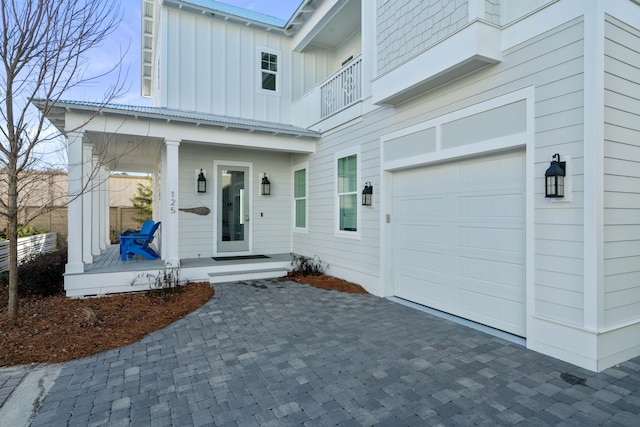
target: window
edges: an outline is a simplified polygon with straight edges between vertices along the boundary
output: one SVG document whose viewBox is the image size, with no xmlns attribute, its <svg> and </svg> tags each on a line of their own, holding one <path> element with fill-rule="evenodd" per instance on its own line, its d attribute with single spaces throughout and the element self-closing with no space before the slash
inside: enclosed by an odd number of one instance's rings
<svg viewBox="0 0 640 427">
<path fill-rule="evenodd" d="M 266 52 L 262 51 L 261 54 L 261 89 L 277 92 L 277 83 L 278 61 L 278 55 L 271 53 Z"/>
<path fill-rule="evenodd" d="M 306 229 L 307 225 L 307 174 L 306 165 L 294 170 L 294 211 L 295 229 L 301 230 Z"/>
<path fill-rule="evenodd" d="M 358 203 L 357 181 L 358 177 L 357 168 L 357 154 L 353 154 L 347 156 L 338 158 L 337 163 L 337 187 L 339 231 L 353 232 L 357 232 L 357 217 Z"/>
</svg>

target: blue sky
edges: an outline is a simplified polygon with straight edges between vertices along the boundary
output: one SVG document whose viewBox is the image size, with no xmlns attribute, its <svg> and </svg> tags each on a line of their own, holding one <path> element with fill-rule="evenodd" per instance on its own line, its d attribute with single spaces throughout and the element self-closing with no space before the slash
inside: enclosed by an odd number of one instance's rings
<svg viewBox="0 0 640 427">
<path fill-rule="evenodd" d="M 141 20 L 141 0 L 121 0 L 126 9 L 119 27 L 101 47 L 93 51 L 89 71 L 90 76 L 102 73 L 109 69 L 121 55 L 121 52 L 126 52 L 123 62 L 121 81 L 124 81 L 126 94 L 113 102 L 122 104 L 141 105 L 151 105 L 150 101 L 140 97 L 140 74 L 141 42 L 140 36 Z M 302 0 L 218 0 L 218 1 L 279 18 L 287 21 L 300 4 Z M 64 96 L 65 99 L 87 101 L 101 101 L 107 87 L 114 84 L 117 76 L 113 73 L 110 75 L 89 83 L 82 87 L 75 88 Z"/>
</svg>

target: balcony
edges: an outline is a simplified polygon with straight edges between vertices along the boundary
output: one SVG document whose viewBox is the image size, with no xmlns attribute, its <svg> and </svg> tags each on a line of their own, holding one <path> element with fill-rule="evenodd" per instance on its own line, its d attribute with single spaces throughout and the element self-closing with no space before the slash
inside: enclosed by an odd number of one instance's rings
<svg viewBox="0 0 640 427">
<path fill-rule="evenodd" d="M 360 54 L 323 81 L 315 86 L 298 100 L 294 102 L 294 125 L 303 127 L 311 128 L 319 122 L 342 113 L 359 102 L 362 98 L 362 58 Z M 343 122 L 349 119 L 351 115 L 342 119 L 337 120 Z"/>
<path fill-rule="evenodd" d="M 361 57 L 359 56 L 347 64 L 323 82 L 320 87 L 320 119 L 323 119 L 336 113 L 350 106 L 361 99 L 362 88 L 361 81 Z"/>
</svg>

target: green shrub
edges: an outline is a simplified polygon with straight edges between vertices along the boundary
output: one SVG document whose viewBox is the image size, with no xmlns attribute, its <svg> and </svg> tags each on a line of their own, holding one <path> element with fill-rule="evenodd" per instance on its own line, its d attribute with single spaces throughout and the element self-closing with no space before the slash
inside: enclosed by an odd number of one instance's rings
<svg viewBox="0 0 640 427">
<path fill-rule="evenodd" d="M 31 295 L 44 296 L 52 296 L 64 293 L 64 280 L 63 276 L 67 259 L 67 248 L 63 247 L 53 252 L 40 254 L 34 256 L 19 265 L 18 270 L 18 291 L 21 296 Z"/>
<path fill-rule="evenodd" d="M 44 234 L 50 231 L 44 228 L 37 228 L 30 223 L 25 225 L 21 224 L 18 225 L 18 238 L 29 237 L 35 235 Z M 6 240 L 6 234 L 8 230 L 4 229 L 0 231 L 0 241 Z"/>
</svg>

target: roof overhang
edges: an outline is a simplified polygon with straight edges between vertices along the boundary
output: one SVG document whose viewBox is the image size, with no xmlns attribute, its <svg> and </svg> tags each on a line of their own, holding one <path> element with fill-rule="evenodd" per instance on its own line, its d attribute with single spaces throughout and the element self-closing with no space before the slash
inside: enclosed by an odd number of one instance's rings
<svg viewBox="0 0 640 427">
<path fill-rule="evenodd" d="M 52 106 L 43 100 L 33 100 L 34 105 L 46 113 L 47 118 L 61 133 L 82 132 L 86 142 L 93 143 L 97 152 L 110 151 L 115 164 L 110 165 L 110 169 L 148 172 L 149 168 L 157 159 L 156 153 L 166 140 L 178 141 L 188 143 L 235 148 L 309 154 L 315 152 L 318 133 L 289 125 L 185 111 L 151 107 L 129 106 L 113 104 L 84 103 L 68 101 L 59 101 Z"/>
<path fill-rule="evenodd" d="M 213 0 L 162 0 L 163 5 L 169 5 L 174 6 L 180 9 L 191 10 L 200 14 L 218 17 L 227 20 L 241 23 L 248 26 L 255 26 L 270 31 L 285 33 L 287 21 L 239 7 Z"/>
</svg>

